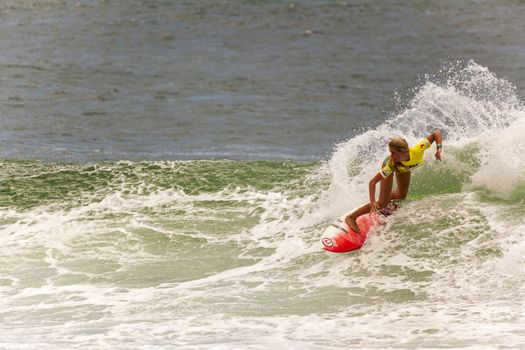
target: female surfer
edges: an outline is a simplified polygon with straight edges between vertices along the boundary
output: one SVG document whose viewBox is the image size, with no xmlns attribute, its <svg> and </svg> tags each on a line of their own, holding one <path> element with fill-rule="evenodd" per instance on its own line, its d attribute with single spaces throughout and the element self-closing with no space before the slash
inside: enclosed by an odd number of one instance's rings
<svg viewBox="0 0 525 350">
<path fill-rule="evenodd" d="M 410 181 L 411 171 L 422 164 L 425 150 L 429 149 L 432 143 L 436 142 L 437 150 L 434 157 L 438 160 L 441 160 L 442 143 L 442 134 L 440 130 L 436 129 L 425 138 L 421 139 L 415 146 L 410 147 L 405 139 L 397 136 L 390 139 L 388 143 L 390 154 L 384 161 L 381 170 L 369 181 L 369 189 L 370 203 L 366 204 L 347 216 L 346 215 L 345 221 L 350 228 L 357 233 L 361 233 L 356 222 L 358 217 L 369 212 L 375 212 L 387 206 L 391 200 L 404 200 L 408 192 Z M 379 198 L 376 202 L 376 184 L 380 182 L 380 191 Z M 394 173 L 396 179 L 397 189 L 393 191 L 393 183 Z"/>
</svg>

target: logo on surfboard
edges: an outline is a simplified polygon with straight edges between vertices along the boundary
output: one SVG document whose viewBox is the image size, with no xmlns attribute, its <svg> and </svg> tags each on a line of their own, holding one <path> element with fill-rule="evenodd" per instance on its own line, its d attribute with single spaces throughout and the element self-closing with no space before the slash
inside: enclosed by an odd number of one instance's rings
<svg viewBox="0 0 525 350">
<path fill-rule="evenodd" d="M 322 240 L 322 244 L 327 247 L 329 247 L 329 248 L 334 246 L 334 243 L 332 239 L 330 238 L 324 237 Z"/>
</svg>

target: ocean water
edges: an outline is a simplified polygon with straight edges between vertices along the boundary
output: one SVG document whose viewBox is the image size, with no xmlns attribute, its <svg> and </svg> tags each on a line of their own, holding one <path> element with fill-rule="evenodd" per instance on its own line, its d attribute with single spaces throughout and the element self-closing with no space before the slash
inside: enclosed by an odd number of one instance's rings
<svg viewBox="0 0 525 350">
<path fill-rule="evenodd" d="M 1 35 L 0 82 L 0 349 L 481 349 L 525 347 L 525 159 L 525 125 L 522 2 L 457 2 L 207 1 L 21 1 L 0 3 Z M 387 153 L 387 137 L 399 133 L 411 143 L 438 127 L 445 132 L 443 162 L 433 160 L 434 147 L 426 153 L 426 166 L 413 175 L 410 194 L 400 210 L 372 234 L 361 250 L 343 255 L 321 251 L 321 233 L 333 219 L 368 199 L 367 185 Z"/>
</svg>

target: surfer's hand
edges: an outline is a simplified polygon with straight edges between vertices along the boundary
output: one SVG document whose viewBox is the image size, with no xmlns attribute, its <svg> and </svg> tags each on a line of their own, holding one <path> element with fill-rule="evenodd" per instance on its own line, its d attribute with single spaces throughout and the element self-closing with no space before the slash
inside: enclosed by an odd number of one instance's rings
<svg viewBox="0 0 525 350">
<path fill-rule="evenodd" d="M 436 161 L 437 160 L 441 161 L 441 149 L 438 149 L 435 154 Z"/>
<path fill-rule="evenodd" d="M 378 203 L 374 201 L 370 203 L 370 208 L 371 206 L 370 211 L 372 213 L 377 213 L 380 208 Z"/>
</svg>

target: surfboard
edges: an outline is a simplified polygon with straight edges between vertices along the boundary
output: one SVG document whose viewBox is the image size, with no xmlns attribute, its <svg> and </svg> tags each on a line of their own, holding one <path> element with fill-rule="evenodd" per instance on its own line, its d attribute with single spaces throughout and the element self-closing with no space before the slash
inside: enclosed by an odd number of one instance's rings
<svg viewBox="0 0 525 350">
<path fill-rule="evenodd" d="M 329 225 L 324 232 L 321 241 L 323 245 L 322 249 L 330 252 L 339 253 L 347 252 L 359 249 L 363 246 L 371 229 L 385 222 L 384 219 L 398 209 L 399 205 L 396 203 L 392 203 L 377 213 L 371 213 L 360 216 L 356 221 L 361 233 L 357 233 L 351 229 L 349 227 L 345 222 L 346 216 L 352 213 L 355 209 L 347 212 Z"/>
</svg>

